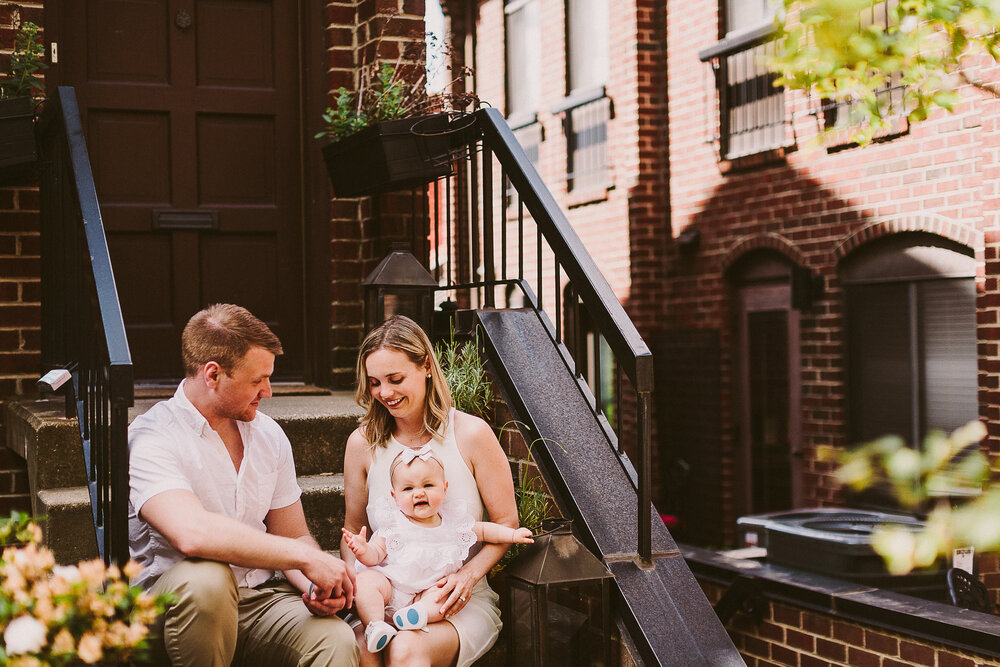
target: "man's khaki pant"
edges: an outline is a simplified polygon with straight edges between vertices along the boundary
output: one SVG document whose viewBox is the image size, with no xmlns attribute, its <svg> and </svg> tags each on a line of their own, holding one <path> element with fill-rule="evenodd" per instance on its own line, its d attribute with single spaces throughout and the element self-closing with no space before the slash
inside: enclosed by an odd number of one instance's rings
<svg viewBox="0 0 1000 667">
<path fill-rule="evenodd" d="M 163 616 L 162 638 L 166 654 L 157 656 L 161 661 L 166 657 L 174 667 L 227 667 L 231 665 L 262 666 L 357 666 L 359 652 L 352 629 L 338 617 L 319 617 L 312 615 L 301 599 L 301 594 L 288 582 L 270 582 L 255 589 L 238 587 L 229 565 L 209 560 L 185 559 L 166 571 L 150 589 L 155 594 L 172 592 L 178 601 Z M 154 652 L 160 653 L 160 647 L 154 646 Z"/>
</svg>

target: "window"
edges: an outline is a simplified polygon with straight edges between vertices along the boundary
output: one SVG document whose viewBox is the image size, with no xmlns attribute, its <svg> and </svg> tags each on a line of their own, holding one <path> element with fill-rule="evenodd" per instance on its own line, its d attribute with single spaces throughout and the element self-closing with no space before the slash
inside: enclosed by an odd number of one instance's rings
<svg viewBox="0 0 1000 667">
<path fill-rule="evenodd" d="M 725 0 L 724 9 L 726 31 L 724 40 L 698 53 L 702 62 L 712 62 L 718 91 L 720 127 L 719 131 L 720 153 L 724 159 L 732 159 L 791 145 L 788 119 L 785 110 L 784 89 L 773 85 L 778 75 L 768 71 L 763 63 L 773 52 L 773 0 Z"/>
<path fill-rule="evenodd" d="M 609 71 L 609 0 L 566 0 L 566 25 L 567 97 L 550 110 L 554 113 L 564 112 L 567 141 L 567 190 L 602 188 L 608 185 L 607 129 L 611 107 L 605 92 Z"/>
<path fill-rule="evenodd" d="M 533 121 L 539 107 L 541 96 L 540 66 L 541 58 L 541 37 L 538 4 L 537 0 L 509 0 L 505 3 L 506 27 L 507 115 L 511 126 L 526 125 L 525 118 Z"/>
<path fill-rule="evenodd" d="M 896 134 L 907 129 L 907 114 L 904 107 L 904 87 L 900 73 L 892 75 L 885 85 L 876 95 L 885 118 L 893 120 L 893 130 L 884 134 Z M 845 130 L 856 124 L 854 111 L 858 106 L 858 102 L 844 101 L 837 102 L 825 100 L 822 105 L 824 127 L 828 129 Z M 900 0 L 884 0 L 862 10 L 859 17 L 860 27 L 879 26 L 884 29 L 893 24 L 893 13 Z"/>
<path fill-rule="evenodd" d="M 930 429 L 952 430 L 978 417 L 978 396 L 974 260 L 969 249 L 926 234 L 907 234 L 861 249 L 846 261 L 842 275 L 846 290 L 848 356 L 848 399 L 851 442 L 861 443 L 886 434 L 898 434 L 912 444 L 919 444 Z"/>
</svg>

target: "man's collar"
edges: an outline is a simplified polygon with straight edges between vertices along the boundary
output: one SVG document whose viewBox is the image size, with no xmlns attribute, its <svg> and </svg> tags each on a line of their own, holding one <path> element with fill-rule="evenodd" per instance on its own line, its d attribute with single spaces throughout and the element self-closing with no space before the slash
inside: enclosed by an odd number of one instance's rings
<svg viewBox="0 0 1000 667">
<path fill-rule="evenodd" d="M 184 391 L 184 385 L 187 379 L 183 379 L 179 384 L 174 396 L 180 409 L 180 414 L 185 421 L 196 431 L 201 435 L 213 430 L 207 419 L 189 399 Z M 259 417 L 259 408 L 258 413 L 252 421 L 248 422 L 237 420 L 237 426 L 241 424 L 248 428 L 256 428 Z"/>
<path fill-rule="evenodd" d="M 174 398 L 179 408 L 179 414 L 199 435 L 203 435 L 208 431 L 212 430 L 210 424 L 204 416 L 191 402 L 184 392 L 185 379 L 181 381 L 174 395 Z"/>
</svg>

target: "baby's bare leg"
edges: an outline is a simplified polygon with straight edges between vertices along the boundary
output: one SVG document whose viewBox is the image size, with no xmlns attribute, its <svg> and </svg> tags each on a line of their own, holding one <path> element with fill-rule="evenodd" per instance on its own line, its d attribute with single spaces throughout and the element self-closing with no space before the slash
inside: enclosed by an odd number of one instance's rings
<svg viewBox="0 0 1000 667">
<path fill-rule="evenodd" d="M 368 569 L 361 572 L 356 576 L 355 599 L 355 610 L 365 626 L 373 620 L 383 620 L 385 615 L 385 608 L 391 596 L 392 589 L 389 581 L 384 575 L 377 571 Z"/>
<path fill-rule="evenodd" d="M 413 602 L 422 602 L 427 612 L 427 623 L 429 624 L 441 621 L 443 617 L 440 610 L 443 603 L 446 598 L 441 587 L 433 586 L 420 593 Z"/>
</svg>

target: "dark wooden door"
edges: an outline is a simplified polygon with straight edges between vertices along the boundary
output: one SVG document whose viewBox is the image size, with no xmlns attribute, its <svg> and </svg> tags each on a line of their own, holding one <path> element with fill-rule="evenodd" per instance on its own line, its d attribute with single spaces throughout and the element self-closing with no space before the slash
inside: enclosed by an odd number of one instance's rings
<svg viewBox="0 0 1000 667">
<path fill-rule="evenodd" d="M 275 369 L 279 378 L 303 377 L 303 293 L 299 30 L 295 0 L 62 0 L 57 3 L 58 62 L 52 67 L 59 83 L 76 87 L 137 378 L 149 380 L 180 378 L 179 340 L 182 328 L 192 313 L 213 302 L 242 304 L 268 323 L 281 339 L 286 353 Z"/>
</svg>

